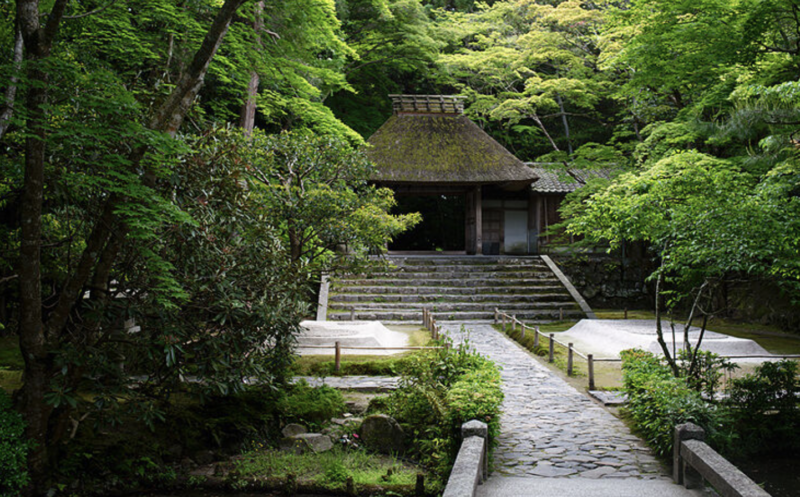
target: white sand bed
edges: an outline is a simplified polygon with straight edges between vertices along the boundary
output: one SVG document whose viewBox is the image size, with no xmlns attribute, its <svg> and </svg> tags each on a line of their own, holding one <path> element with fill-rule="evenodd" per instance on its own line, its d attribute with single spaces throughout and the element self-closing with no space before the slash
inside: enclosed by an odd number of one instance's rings
<svg viewBox="0 0 800 497">
<path fill-rule="evenodd" d="M 661 348 L 657 341 L 656 320 L 594 320 L 584 319 L 565 332 L 556 334 L 556 339 L 565 342 L 572 342 L 575 348 L 583 353 L 591 353 L 597 358 L 610 358 L 619 357 L 619 351 L 631 348 L 640 348 L 660 355 Z M 700 350 L 707 350 L 723 356 L 754 355 L 772 355 L 753 340 L 733 337 L 724 334 L 706 330 Z M 673 351 L 672 332 L 669 322 L 662 321 L 664 339 L 670 351 Z M 675 325 L 675 350 L 680 350 L 683 344 L 683 325 Z M 689 339 L 692 344 L 696 343 L 700 330 L 696 328 L 690 328 Z M 737 362 L 759 362 L 764 359 L 736 359 Z"/>
<path fill-rule="evenodd" d="M 344 321 L 340 322 L 324 321 L 302 321 L 301 326 L 302 330 L 298 338 L 298 354 L 303 355 L 334 355 L 334 344 L 338 341 L 343 350 L 342 355 L 389 355 L 405 352 L 401 350 L 382 350 L 381 347 L 408 347 L 408 334 L 387 329 L 380 321 Z M 367 349 L 350 349 L 346 347 L 376 347 Z M 328 349 L 312 348 L 307 346 L 322 346 L 329 347 Z"/>
</svg>

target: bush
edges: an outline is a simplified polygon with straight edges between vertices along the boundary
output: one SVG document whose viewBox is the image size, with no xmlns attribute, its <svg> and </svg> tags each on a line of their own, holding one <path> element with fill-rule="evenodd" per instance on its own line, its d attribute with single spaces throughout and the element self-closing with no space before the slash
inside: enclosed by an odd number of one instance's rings
<svg viewBox="0 0 800 497">
<path fill-rule="evenodd" d="M 442 478 L 449 472 L 461 441 L 460 430 L 462 424 L 472 419 L 477 419 L 487 423 L 489 427 L 490 445 L 494 442 L 499 430 L 500 405 L 503 399 L 499 370 L 493 363 L 470 348 L 465 342 L 455 347 L 427 351 L 410 357 L 403 365 L 400 388 L 391 394 L 387 402 L 389 413 L 399 421 L 411 439 L 411 451 L 424 464 Z"/>
<path fill-rule="evenodd" d="M 740 450 L 742 454 L 766 451 L 792 451 L 800 447 L 800 412 L 798 408 L 798 395 L 800 391 L 800 383 L 798 379 L 798 364 L 792 361 L 784 360 L 779 362 L 766 362 L 757 367 L 754 373 L 732 381 L 728 389 L 729 396 L 726 403 L 734 426 L 741 438 Z"/>
<path fill-rule="evenodd" d="M 32 445 L 24 436 L 25 424 L 21 415 L 13 409 L 8 395 L 0 388 L 0 496 L 18 495 L 19 491 L 30 481 L 27 472 L 27 454 Z"/>
<path fill-rule="evenodd" d="M 729 434 L 723 432 L 725 413 L 716 406 L 704 400 L 699 392 L 690 388 L 684 379 L 674 377 L 670 369 L 651 353 L 638 349 L 622 351 L 621 355 L 623 362 L 623 384 L 629 398 L 628 411 L 642 435 L 659 455 L 666 456 L 672 452 L 674 427 L 679 424 L 690 422 L 697 424 L 706 430 L 707 438 L 712 445 L 728 446 Z"/>
<path fill-rule="evenodd" d="M 326 386 L 315 388 L 310 387 L 304 380 L 291 387 L 286 395 L 281 398 L 279 408 L 284 421 L 306 424 L 313 429 L 319 428 L 331 418 L 342 414 L 345 409 L 344 400 L 340 392 L 333 388 Z"/>
</svg>

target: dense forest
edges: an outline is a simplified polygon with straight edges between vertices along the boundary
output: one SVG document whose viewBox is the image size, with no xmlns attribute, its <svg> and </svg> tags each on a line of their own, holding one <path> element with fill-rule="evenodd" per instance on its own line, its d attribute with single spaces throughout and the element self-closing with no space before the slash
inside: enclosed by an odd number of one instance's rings
<svg viewBox="0 0 800 497">
<path fill-rule="evenodd" d="M 709 312 L 726 280 L 767 279 L 791 298 L 800 295 L 800 172 L 798 158 L 800 115 L 800 3 L 795 0 L 516 0 L 477 2 L 470 0 L 0 0 L 0 333 L 18 336 L 25 363 L 25 384 L 14 400 L 25 416 L 31 445 L 29 467 L 35 482 L 50 470 L 59 446 L 82 421 L 71 414 L 87 400 L 76 393 L 91 381 L 91 419 L 112 424 L 122 410 L 154 423 L 163 416 L 158 404 L 188 374 L 204 377 L 204 394 L 235 391 L 246 377 L 260 376 L 280 384 L 296 324 L 309 312 L 310 287 L 321 272 L 361 263 L 364 257 L 343 258 L 339 245 L 362 257 L 416 222 L 419 217 L 391 215 L 392 193 L 366 184 L 371 167 L 363 153 L 364 142 L 392 112 L 388 94 L 458 94 L 466 97 L 466 114 L 522 160 L 572 164 L 576 167 L 614 169 L 615 179 L 589 183 L 564 208 L 568 232 L 615 247 L 627 241 L 646 241 L 659 265 L 653 279 L 670 306 L 683 301 Z M 143 386 L 131 391 L 129 375 L 116 366 L 124 359 L 130 372 L 148 376 Z"/>
</svg>

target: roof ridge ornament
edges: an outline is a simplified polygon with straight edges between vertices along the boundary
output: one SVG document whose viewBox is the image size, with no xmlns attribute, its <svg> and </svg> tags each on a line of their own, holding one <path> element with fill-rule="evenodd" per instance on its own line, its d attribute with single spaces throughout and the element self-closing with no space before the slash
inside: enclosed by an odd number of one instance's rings
<svg viewBox="0 0 800 497">
<path fill-rule="evenodd" d="M 439 114 L 462 115 L 464 111 L 464 101 L 467 97 L 455 95 L 388 95 L 392 99 L 393 115 L 406 114 Z"/>
</svg>

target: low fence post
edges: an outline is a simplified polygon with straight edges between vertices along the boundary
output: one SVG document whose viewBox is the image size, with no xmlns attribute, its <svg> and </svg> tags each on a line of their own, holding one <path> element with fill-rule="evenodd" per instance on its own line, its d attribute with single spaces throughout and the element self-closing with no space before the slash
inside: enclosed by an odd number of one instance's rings
<svg viewBox="0 0 800 497">
<path fill-rule="evenodd" d="M 423 308 L 422 311 L 422 324 L 427 327 L 427 309 Z"/>
<path fill-rule="evenodd" d="M 534 328 L 534 348 L 538 348 L 539 347 L 540 337 L 539 338 L 540 332 L 538 326 Z"/>
<path fill-rule="evenodd" d="M 567 374 L 568 376 L 572 376 L 573 372 L 573 343 L 568 343 L 568 353 Z"/>
<path fill-rule="evenodd" d="M 588 354 L 587 357 L 588 380 L 589 384 L 589 390 L 595 390 L 594 367 L 594 363 L 593 354 Z"/>
<path fill-rule="evenodd" d="M 559 321 L 563 321 L 563 307 L 562 307 L 560 308 L 559 309 Z"/>
<path fill-rule="evenodd" d="M 521 339 L 522 341 L 525 337 L 526 330 L 526 326 L 521 322 L 520 321 Z"/>
<path fill-rule="evenodd" d="M 516 327 L 518 322 L 516 316 L 517 315 L 512 315 L 511 320 L 511 331 L 514 332 L 516 331 Z"/>
<path fill-rule="evenodd" d="M 336 340 L 335 345 L 335 372 L 339 372 L 341 368 L 341 351 L 340 342 Z"/>
<path fill-rule="evenodd" d="M 627 320 L 628 318 L 628 309 L 626 306 L 624 309 L 624 319 Z"/>
<path fill-rule="evenodd" d="M 502 331 L 505 332 L 506 332 L 506 314 L 502 314 Z"/>
<path fill-rule="evenodd" d="M 434 340 L 439 340 L 440 336 L 439 331 L 440 331 L 440 327 L 434 321 L 433 328 L 433 334 Z"/>
<path fill-rule="evenodd" d="M 498 310 L 499 309 L 495 308 L 494 313 L 494 317 L 493 324 L 497 324 L 498 322 Z"/>
<path fill-rule="evenodd" d="M 351 309 L 350 312 L 350 319 L 351 321 L 355 320 L 355 309 Z"/>
<path fill-rule="evenodd" d="M 695 440 L 704 441 L 705 435 L 703 428 L 692 423 L 684 423 L 676 426 L 674 430 L 673 453 L 673 478 L 675 483 L 684 485 L 686 489 L 698 488 L 702 488 L 702 478 L 698 472 L 684 461 L 680 455 L 682 442 L 686 440 Z"/>
<path fill-rule="evenodd" d="M 549 334 L 549 363 L 553 363 L 554 361 L 554 346 L 555 342 L 554 338 L 554 334 L 550 333 L 552 334 Z"/>
</svg>

